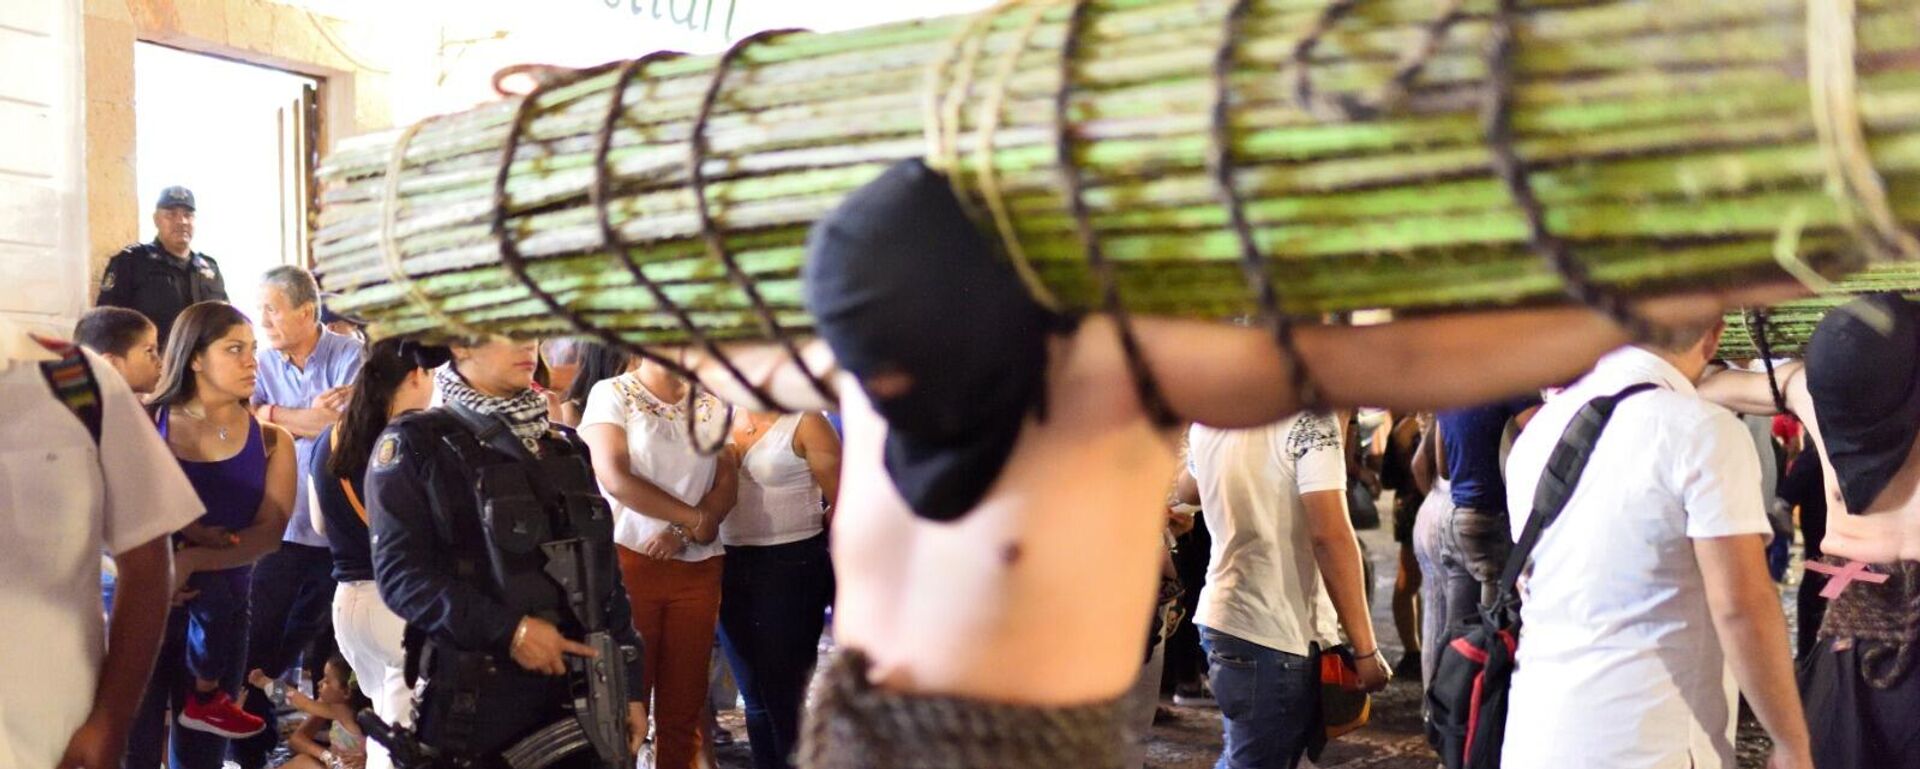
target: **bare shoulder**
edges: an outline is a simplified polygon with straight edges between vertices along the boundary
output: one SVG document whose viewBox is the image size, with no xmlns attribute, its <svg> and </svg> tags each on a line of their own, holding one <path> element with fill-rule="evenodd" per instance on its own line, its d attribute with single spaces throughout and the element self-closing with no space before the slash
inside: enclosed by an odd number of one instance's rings
<svg viewBox="0 0 1920 769">
<path fill-rule="evenodd" d="M 1112 317 L 1094 313 L 1083 319 L 1072 332 L 1052 337 L 1049 342 L 1045 385 L 1049 413 L 1056 413 L 1103 422 L 1120 419 L 1144 418 L 1145 413 L 1138 396 L 1137 384 L 1121 340 L 1121 327 Z M 1132 326 L 1138 340 L 1161 322 L 1133 319 Z M 1156 383 L 1162 383 L 1172 373 L 1149 362 L 1149 369 Z"/>
<path fill-rule="evenodd" d="M 285 428 L 273 423 L 263 421 L 259 423 L 261 428 L 263 442 L 269 456 L 277 455 L 283 448 L 292 448 L 294 438 Z"/>
<path fill-rule="evenodd" d="M 804 458 L 808 456 L 810 450 L 838 454 L 840 440 L 832 425 L 823 414 L 816 412 L 804 412 L 799 415 L 799 420 L 792 445 L 795 455 Z"/>
</svg>

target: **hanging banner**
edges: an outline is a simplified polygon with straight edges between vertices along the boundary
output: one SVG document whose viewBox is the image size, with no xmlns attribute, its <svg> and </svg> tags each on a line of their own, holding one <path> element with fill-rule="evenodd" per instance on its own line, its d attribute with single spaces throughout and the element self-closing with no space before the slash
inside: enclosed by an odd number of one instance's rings
<svg viewBox="0 0 1920 769">
<path fill-rule="evenodd" d="M 597 2 L 614 15 L 624 14 L 635 19 L 643 19 L 656 24 L 662 24 L 700 35 L 714 35 L 722 42 L 734 39 L 733 27 L 740 0 L 582 0 L 582 2 Z"/>
</svg>

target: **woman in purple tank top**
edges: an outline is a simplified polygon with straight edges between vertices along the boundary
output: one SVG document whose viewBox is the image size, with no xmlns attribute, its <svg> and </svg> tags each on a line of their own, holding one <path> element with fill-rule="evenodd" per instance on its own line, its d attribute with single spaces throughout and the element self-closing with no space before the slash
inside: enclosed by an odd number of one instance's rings
<svg viewBox="0 0 1920 769">
<path fill-rule="evenodd" d="M 176 607 L 169 617 L 164 644 L 139 713 L 130 730 L 126 766 L 150 767 L 159 763 L 163 744 L 172 746 L 168 764 L 176 769 L 217 769 L 222 764 L 227 740 L 260 732 L 265 722 L 241 709 L 232 698 L 244 675 L 249 579 L 253 562 L 278 547 L 295 491 L 293 440 L 280 427 L 255 421 L 247 407 L 255 384 L 254 338 L 248 318 L 226 303 L 208 302 L 191 306 L 177 318 L 168 346 L 161 382 L 150 405 L 157 425 L 206 508 L 204 516 L 175 536 Z"/>
</svg>

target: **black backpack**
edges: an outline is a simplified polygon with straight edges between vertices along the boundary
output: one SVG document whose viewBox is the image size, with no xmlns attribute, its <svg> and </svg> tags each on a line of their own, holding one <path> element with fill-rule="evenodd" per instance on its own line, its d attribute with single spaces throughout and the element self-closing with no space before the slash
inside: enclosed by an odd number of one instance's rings
<svg viewBox="0 0 1920 769">
<path fill-rule="evenodd" d="M 1560 515 L 1577 486 L 1594 447 L 1620 401 L 1655 386 L 1640 383 L 1611 396 L 1598 397 L 1583 406 L 1570 423 L 1545 465 L 1524 530 L 1501 575 L 1497 597 L 1491 606 L 1483 607 L 1480 621 L 1468 625 L 1443 646 L 1428 691 L 1428 738 L 1447 769 L 1496 769 L 1500 766 L 1509 695 L 1520 631 L 1519 602 L 1515 586 L 1545 528 Z"/>
</svg>

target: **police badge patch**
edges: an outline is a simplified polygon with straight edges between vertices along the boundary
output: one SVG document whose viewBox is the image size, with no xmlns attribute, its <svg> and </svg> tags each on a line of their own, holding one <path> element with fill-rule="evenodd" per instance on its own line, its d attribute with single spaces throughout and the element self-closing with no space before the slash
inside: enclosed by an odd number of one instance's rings
<svg viewBox="0 0 1920 769">
<path fill-rule="evenodd" d="M 374 470 L 385 470 L 397 465 L 399 439 L 397 435 L 389 434 L 382 437 L 373 452 L 372 462 Z"/>
</svg>

